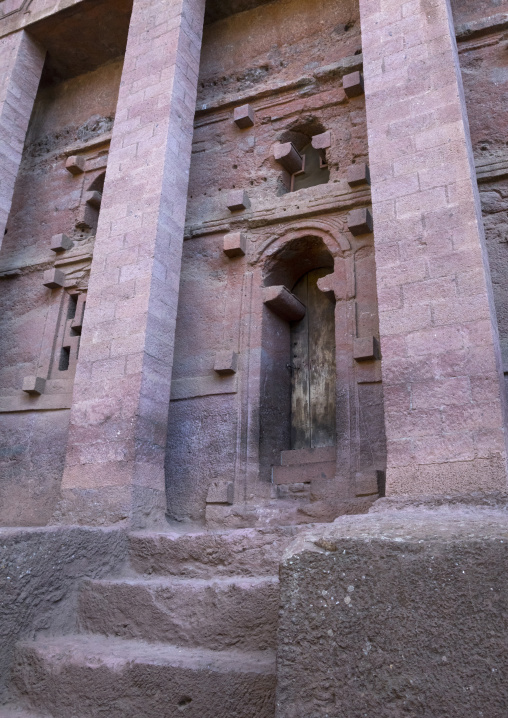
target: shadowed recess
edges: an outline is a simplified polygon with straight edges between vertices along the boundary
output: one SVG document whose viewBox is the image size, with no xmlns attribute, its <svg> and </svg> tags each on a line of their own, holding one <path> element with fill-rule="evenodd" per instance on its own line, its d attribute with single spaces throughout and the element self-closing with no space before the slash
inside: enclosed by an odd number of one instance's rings
<svg viewBox="0 0 508 718">
<path fill-rule="evenodd" d="M 92 71 L 105 64 L 124 55 L 125 51 L 133 0 L 85 0 L 80 3 L 60 12 L 45 18 L 31 25 L 30 32 L 43 46 L 47 51 L 47 55 L 42 82 L 48 84 L 80 75 Z"/>
</svg>

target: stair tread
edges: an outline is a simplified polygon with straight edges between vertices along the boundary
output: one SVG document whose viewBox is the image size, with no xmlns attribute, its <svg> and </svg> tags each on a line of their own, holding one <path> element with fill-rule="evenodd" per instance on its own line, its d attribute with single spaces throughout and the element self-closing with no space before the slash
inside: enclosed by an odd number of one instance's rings
<svg viewBox="0 0 508 718">
<path fill-rule="evenodd" d="M 120 670 L 124 665 L 134 663 L 151 665 L 168 666 L 198 670 L 205 669 L 220 673 L 229 672 L 242 673 L 275 674 L 275 653 L 271 651 L 247 651 L 232 649 L 217 651 L 202 648 L 188 647 L 159 643 L 150 643 L 137 639 L 132 640 L 113 637 L 107 637 L 95 634 L 75 634 L 70 636 L 48 637 L 40 637 L 33 641 L 20 642 L 19 647 L 26 646 L 36 650 L 41 657 L 53 663 L 68 664 L 84 664 L 88 667 L 98 667 L 103 665 Z"/>
<path fill-rule="evenodd" d="M 192 530 L 185 530 L 184 526 L 181 530 L 174 530 L 172 527 L 167 530 L 145 529 L 133 530 L 129 532 L 129 536 L 133 537 L 142 538 L 169 539 L 173 541 L 182 539 L 184 540 L 202 538 L 213 539 L 227 538 L 231 537 L 238 538 L 242 537 L 251 538 L 254 536 L 272 538 L 277 538 L 286 536 L 290 537 L 296 535 L 300 527 L 296 526 L 263 526 L 259 527 L 232 528 L 216 529 L 197 528 Z"/>
<path fill-rule="evenodd" d="M 157 587 L 162 586 L 175 587 L 180 586 L 184 587 L 188 586 L 199 587 L 211 586 L 224 587 L 234 586 L 245 587 L 270 584 L 278 584 L 280 579 L 276 576 L 221 576 L 208 578 L 200 577 L 149 575 L 138 574 L 134 576 L 120 576 L 112 578 L 98 579 L 85 579 L 91 583 L 95 583 L 103 585 L 130 585 L 134 586 L 145 585 L 148 587 Z"/>
<path fill-rule="evenodd" d="M 42 714 L 33 712 L 22 707 L 15 705 L 12 704 L 0 706 L 0 718 L 46 718 Z"/>
<path fill-rule="evenodd" d="M 130 565 L 133 571 L 142 575 L 184 576 L 191 578 L 213 578 L 221 576 L 253 576 L 257 577 L 277 575 L 280 559 L 287 546 L 299 532 L 293 527 L 270 527 L 265 530 L 257 529 L 239 529 L 227 531 L 207 531 L 184 534 L 173 532 L 168 533 L 144 532 L 132 532 L 128 534 Z"/>
</svg>

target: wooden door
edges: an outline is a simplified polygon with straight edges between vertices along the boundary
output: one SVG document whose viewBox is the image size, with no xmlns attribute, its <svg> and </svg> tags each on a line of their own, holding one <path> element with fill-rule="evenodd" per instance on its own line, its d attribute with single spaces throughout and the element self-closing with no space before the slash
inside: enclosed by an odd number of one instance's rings
<svg viewBox="0 0 508 718">
<path fill-rule="evenodd" d="M 319 290 L 316 280 L 330 273 L 330 269 L 321 268 L 310 272 L 301 278 L 292 291 L 303 302 L 307 309 L 305 316 L 301 321 L 291 323 L 291 356 L 292 376 L 291 399 L 291 448 L 295 449 L 334 445 L 336 441 L 335 392 L 335 328 L 334 323 L 335 301 L 332 293 L 324 293 Z"/>
</svg>

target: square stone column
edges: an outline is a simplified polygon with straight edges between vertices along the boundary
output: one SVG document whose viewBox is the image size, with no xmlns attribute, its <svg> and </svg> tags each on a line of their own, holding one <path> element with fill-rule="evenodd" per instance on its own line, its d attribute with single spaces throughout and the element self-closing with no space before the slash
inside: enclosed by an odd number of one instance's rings
<svg viewBox="0 0 508 718">
<path fill-rule="evenodd" d="M 45 51 L 22 29 L 21 31 L 0 38 L 0 248 L 2 242 L 11 206 L 15 183 L 21 159 L 29 122 L 44 63 Z"/>
<path fill-rule="evenodd" d="M 179 280 L 205 0 L 134 0 L 133 8 L 93 258 L 72 404 L 68 448 L 57 520 L 93 524 L 110 524 L 127 520 L 135 527 L 149 526 L 162 516 L 165 509 L 164 461 Z"/>
<path fill-rule="evenodd" d="M 448 0 L 360 0 L 370 163 L 371 172 L 388 455 L 387 490 L 389 494 L 424 494 L 506 490 L 506 453 L 504 397 L 497 327 L 469 130 L 451 12 Z"/>
</svg>

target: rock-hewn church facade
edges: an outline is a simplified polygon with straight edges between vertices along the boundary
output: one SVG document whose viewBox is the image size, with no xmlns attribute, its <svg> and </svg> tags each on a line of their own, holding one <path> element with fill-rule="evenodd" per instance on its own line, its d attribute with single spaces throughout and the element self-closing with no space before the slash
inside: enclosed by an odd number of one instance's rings
<svg viewBox="0 0 508 718">
<path fill-rule="evenodd" d="M 141 716 L 247 718 L 506 717 L 508 488 L 505 373 L 508 364 L 508 1 L 496 0 L 0 0 L 0 559 L 1 716 Z"/>
</svg>

